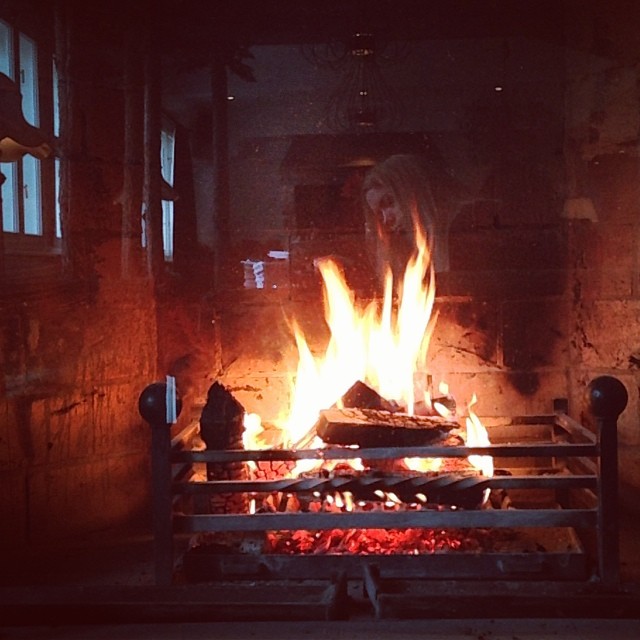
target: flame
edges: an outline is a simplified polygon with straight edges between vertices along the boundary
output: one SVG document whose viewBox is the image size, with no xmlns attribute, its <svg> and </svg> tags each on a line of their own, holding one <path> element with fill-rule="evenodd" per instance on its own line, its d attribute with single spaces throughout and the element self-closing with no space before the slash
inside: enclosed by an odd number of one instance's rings
<svg viewBox="0 0 640 640">
<path fill-rule="evenodd" d="M 410 470 L 421 473 L 432 472 L 438 472 L 442 467 L 444 461 L 440 458 L 405 458 L 403 461 L 406 467 Z M 425 397 L 425 403 L 443 417 L 448 418 L 453 417 L 453 412 L 442 403 L 435 401 L 433 403 L 430 397 Z M 443 381 L 439 383 L 439 391 L 444 396 L 449 395 L 449 387 L 447 383 Z"/>
<path fill-rule="evenodd" d="M 259 448 L 260 436 L 264 430 L 262 424 L 261 417 L 255 413 L 245 413 L 243 421 L 244 430 L 243 431 L 243 447 L 249 450 Z"/>
<path fill-rule="evenodd" d="M 434 312 L 435 278 L 426 236 L 421 228 L 416 227 L 416 250 L 408 262 L 401 282 L 394 283 L 391 270 L 387 271 L 382 301 L 375 300 L 360 305 L 347 285 L 341 266 L 329 258 L 315 261 L 323 281 L 325 318 L 330 331 L 330 339 L 325 351 L 317 356 L 313 354 L 302 331 L 293 318 L 291 324 L 298 351 L 299 361 L 292 387 L 291 402 L 288 415 L 277 424 L 281 432 L 281 445 L 291 448 L 320 448 L 326 446 L 312 430 L 321 410 L 340 404 L 340 399 L 356 381 L 362 381 L 388 400 L 394 400 L 407 414 L 413 414 L 418 403 L 446 418 L 455 419 L 455 410 L 437 400 L 451 399 L 449 387 L 444 381 L 439 384 L 440 398 L 431 399 L 431 382 L 427 364 L 427 352 L 437 317 Z M 483 446 L 490 444 L 486 429 L 471 407 L 477 403 L 475 393 L 467 408 L 466 429 L 466 445 Z M 268 447 L 258 416 L 250 413 L 245 422 L 245 449 Z M 438 472 L 444 463 L 441 459 L 408 458 L 403 461 L 408 469 L 418 472 Z M 469 456 L 469 462 L 485 476 L 493 476 L 493 461 L 492 456 Z M 353 498 L 338 494 L 327 498 L 333 508 L 353 508 Z M 291 473 L 300 474 L 318 467 L 320 463 L 315 460 L 299 460 Z M 395 504 L 396 496 L 388 494 L 381 498 L 390 505 Z M 355 468 L 362 468 L 361 460 L 352 460 L 348 463 Z M 418 495 L 418 502 L 427 502 L 427 496 Z M 324 464 L 330 469 L 339 461 Z"/>
<path fill-rule="evenodd" d="M 480 446 L 486 446 L 490 445 L 490 440 L 486 429 L 471 407 L 477 403 L 477 396 L 473 394 L 472 399 L 468 406 L 468 416 L 466 420 L 466 445 L 471 447 Z M 494 466 L 492 456 L 473 455 L 468 458 L 469 462 L 485 476 L 490 477 L 494 476 Z"/>
<path fill-rule="evenodd" d="M 382 304 L 374 300 L 364 306 L 358 305 L 345 280 L 342 270 L 331 258 L 316 261 L 324 283 L 325 318 L 330 330 L 330 340 L 324 354 L 314 357 L 302 332 L 294 321 L 293 327 L 299 358 L 290 412 L 282 426 L 286 434 L 286 444 L 295 445 L 303 440 L 321 410 L 333 406 L 356 381 L 361 381 L 372 387 L 384 398 L 397 401 L 410 414 L 414 413 L 415 400 L 414 381 L 415 372 L 425 369 L 428 344 L 435 325 L 436 315 L 432 313 L 435 297 L 435 279 L 425 235 L 418 229 L 416 251 L 407 264 L 403 278 L 397 287 L 397 305 L 394 306 L 394 284 L 390 269 L 387 273 Z"/>
<path fill-rule="evenodd" d="M 443 464 L 443 460 L 440 458 L 404 458 L 403 463 L 409 470 L 422 473 L 439 471 Z"/>
</svg>

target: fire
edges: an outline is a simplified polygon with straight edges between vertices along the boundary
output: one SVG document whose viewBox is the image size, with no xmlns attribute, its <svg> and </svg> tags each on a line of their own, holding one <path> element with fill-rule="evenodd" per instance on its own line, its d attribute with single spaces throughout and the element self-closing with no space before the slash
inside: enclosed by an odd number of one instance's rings
<svg viewBox="0 0 640 640">
<path fill-rule="evenodd" d="M 429 377 L 427 352 L 438 314 L 434 313 L 435 275 L 425 233 L 416 228 L 416 251 L 408 262 L 401 282 L 394 284 L 390 268 L 387 273 L 382 301 L 374 300 L 364 304 L 358 302 L 346 282 L 340 266 L 330 258 L 315 261 L 324 283 L 325 318 L 330 331 L 330 340 L 323 354 L 315 357 L 294 318 L 292 326 L 299 357 L 298 367 L 292 386 L 292 399 L 289 413 L 278 425 L 281 431 L 281 445 L 293 448 L 321 448 L 325 444 L 311 431 L 321 411 L 337 404 L 348 389 L 357 381 L 364 382 L 386 399 L 395 401 L 405 413 L 413 415 L 418 404 L 447 418 L 454 416 L 454 411 L 437 399 L 432 399 L 423 381 Z M 466 419 L 467 441 L 468 446 L 482 446 L 490 444 L 486 430 L 471 407 L 476 403 L 475 394 L 468 406 L 468 415 Z M 436 472 L 442 467 L 442 459 L 409 458 L 404 461 L 408 469 L 420 472 Z M 262 428 L 253 416 L 249 421 L 250 433 L 245 435 L 245 448 L 262 448 Z M 488 456 L 471 456 L 468 461 L 484 475 L 493 475 L 492 457 Z M 294 468 L 297 474 L 318 466 L 315 461 L 299 461 Z M 449 387 L 442 381 L 439 386 L 440 398 L 449 398 Z"/>
<path fill-rule="evenodd" d="M 477 403 L 477 399 L 474 393 L 471 401 L 468 406 L 468 416 L 466 420 L 466 444 L 471 447 L 488 446 L 490 442 L 486 429 L 471 407 Z M 484 475 L 488 477 L 493 476 L 494 470 L 493 458 L 489 456 L 474 455 L 469 457 L 469 462 Z"/>
<path fill-rule="evenodd" d="M 363 306 L 358 305 L 347 285 L 341 268 L 331 259 L 317 261 L 324 284 L 326 318 L 331 337 L 324 354 L 314 358 L 303 334 L 294 323 L 294 331 L 299 357 L 290 413 L 283 426 L 290 444 L 298 443 L 317 419 L 319 411 L 335 404 L 354 382 L 360 380 L 378 391 L 381 396 L 397 401 L 410 414 L 414 413 L 415 398 L 414 383 L 415 373 L 425 369 L 427 350 L 437 315 L 432 313 L 435 297 L 435 280 L 425 235 L 418 232 L 417 251 L 408 263 L 402 281 L 397 288 L 398 305 L 394 309 L 392 272 L 388 271 L 382 304 L 374 300 Z"/>
</svg>

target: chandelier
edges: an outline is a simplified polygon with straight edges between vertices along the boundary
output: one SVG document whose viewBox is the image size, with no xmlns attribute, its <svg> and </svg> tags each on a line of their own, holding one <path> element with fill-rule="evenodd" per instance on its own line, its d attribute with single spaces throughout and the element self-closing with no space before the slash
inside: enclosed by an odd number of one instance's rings
<svg viewBox="0 0 640 640">
<path fill-rule="evenodd" d="M 364 132 L 393 129 L 403 121 L 403 108 L 397 93 L 388 85 L 381 67 L 388 63 L 396 63 L 405 59 L 409 49 L 406 44 L 379 45 L 373 33 L 365 32 L 357 32 L 346 42 L 333 42 L 320 46 L 315 45 L 309 48 L 303 48 L 304 56 L 317 66 L 328 67 L 339 71 L 341 75 L 337 85 L 328 98 L 326 112 L 326 122 L 328 127 L 336 131 L 349 132 Z"/>
</svg>

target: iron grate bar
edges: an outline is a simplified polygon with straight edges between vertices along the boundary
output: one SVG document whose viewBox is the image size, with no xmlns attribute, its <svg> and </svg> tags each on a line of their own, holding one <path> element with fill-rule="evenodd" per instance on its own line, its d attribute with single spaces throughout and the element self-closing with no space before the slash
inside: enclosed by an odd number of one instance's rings
<svg viewBox="0 0 640 640">
<path fill-rule="evenodd" d="M 468 511 L 463 510 L 441 511 L 434 510 L 357 512 L 343 513 L 271 513 L 174 516 L 175 530 L 180 532 L 233 531 L 310 530 L 365 528 L 393 529 L 400 528 L 464 528 L 487 527 L 505 528 L 514 527 L 568 527 L 584 528 L 596 526 L 597 520 L 597 509 L 514 509 L 510 510 L 490 510 Z"/>
</svg>

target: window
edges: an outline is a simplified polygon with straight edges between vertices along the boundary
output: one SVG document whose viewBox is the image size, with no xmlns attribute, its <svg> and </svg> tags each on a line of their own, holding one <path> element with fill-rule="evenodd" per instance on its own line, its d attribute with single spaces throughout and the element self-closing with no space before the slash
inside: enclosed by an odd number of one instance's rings
<svg viewBox="0 0 640 640">
<path fill-rule="evenodd" d="M 161 192 L 163 247 L 164 258 L 166 262 L 172 262 L 174 250 L 174 204 L 173 199 L 175 136 L 175 126 L 165 118 L 161 133 L 161 175 L 162 179 Z M 142 246 L 147 247 L 145 219 L 143 206 L 142 225 Z"/>
<path fill-rule="evenodd" d="M 175 132 L 175 127 L 167 122 L 163 128 L 161 135 L 161 169 L 163 181 L 167 183 L 168 187 L 173 187 L 174 181 L 174 172 Z M 163 244 L 165 261 L 173 261 L 174 216 L 174 202 L 170 199 L 164 199 L 170 195 L 163 193 L 162 205 L 163 225 Z"/>
<path fill-rule="evenodd" d="M 42 160 L 28 153 L 15 161 L 0 163 L 0 170 L 6 178 L 1 188 L 2 204 L 2 227 L 6 249 L 50 249 L 56 246 L 62 234 L 58 199 L 59 161 L 55 159 Z M 51 138 L 58 133 L 57 78 L 52 56 L 42 56 L 35 40 L 6 22 L 0 19 L 0 71 L 16 83 L 22 97 L 22 112 L 25 120 Z"/>
</svg>

